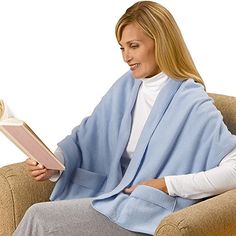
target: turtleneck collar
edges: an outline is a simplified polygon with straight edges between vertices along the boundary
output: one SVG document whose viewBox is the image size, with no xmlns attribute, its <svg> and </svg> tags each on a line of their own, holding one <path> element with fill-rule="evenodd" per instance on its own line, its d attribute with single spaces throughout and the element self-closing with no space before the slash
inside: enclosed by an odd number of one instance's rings
<svg viewBox="0 0 236 236">
<path fill-rule="evenodd" d="M 168 77 L 164 72 L 160 72 L 160 73 L 150 78 L 145 78 L 140 80 L 142 80 L 142 87 L 147 89 L 150 90 L 157 90 L 155 89 L 159 90 L 165 83 L 168 79 Z"/>
</svg>

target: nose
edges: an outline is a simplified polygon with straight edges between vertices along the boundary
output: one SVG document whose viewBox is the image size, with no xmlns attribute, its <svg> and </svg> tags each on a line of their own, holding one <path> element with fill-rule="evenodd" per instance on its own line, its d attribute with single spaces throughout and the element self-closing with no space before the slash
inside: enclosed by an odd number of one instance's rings
<svg viewBox="0 0 236 236">
<path fill-rule="evenodd" d="M 129 51 L 127 50 L 128 51 L 124 51 L 123 54 L 123 60 L 127 63 L 131 61 L 132 59 L 132 57 Z"/>
</svg>

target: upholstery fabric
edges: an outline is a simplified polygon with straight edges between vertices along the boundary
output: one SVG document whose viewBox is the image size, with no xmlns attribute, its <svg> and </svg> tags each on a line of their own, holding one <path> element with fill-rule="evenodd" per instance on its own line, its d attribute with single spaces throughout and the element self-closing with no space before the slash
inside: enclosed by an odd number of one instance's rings
<svg viewBox="0 0 236 236">
<path fill-rule="evenodd" d="M 182 236 L 186 235 L 197 236 L 231 236 L 236 235 L 236 189 L 234 189 L 222 194 L 186 208 L 174 213 L 168 217 L 163 220 L 159 226 L 156 231 L 156 236 Z"/>
<path fill-rule="evenodd" d="M 36 182 L 29 176 L 28 172 L 25 167 L 24 163 L 17 163 L 0 168 L 0 219 L 0 236 L 10 236 L 16 227 L 19 223 L 25 212 L 30 206 L 37 202 L 49 201 L 48 200 L 54 184 L 48 181 L 44 182 Z"/>
</svg>

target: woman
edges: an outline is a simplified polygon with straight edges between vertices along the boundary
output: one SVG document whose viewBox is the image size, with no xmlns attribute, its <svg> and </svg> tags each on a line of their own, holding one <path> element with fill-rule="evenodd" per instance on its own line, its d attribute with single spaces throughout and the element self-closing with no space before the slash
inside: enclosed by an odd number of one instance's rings
<svg viewBox="0 0 236 236">
<path fill-rule="evenodd" d="M 116 26 L 116 36 L 121 48 L 124 61 L 129 65 L 130 70 L 117 81 L 102 99 L 90 117 L 84 119 L 81 124 L 73 129 L 72 133 L 59 143 L 56 155 L 64 162 L 66 169 L 62 174 L 54 170 L 49 170 L 29 159 L 26 162 L 34 178 L 39 181 L 49 179 L 57 181 L 51 196 L 53 202 L 36 204 L 29 208 L 14 234 L 15 235 L 138 235 L 142 234 L 153 235 L 156 228 L 163 217 L 175 211 L 193 204 L 203 198 L 224 192 L 236 186 L 235 174 L 236 166 L 236 137 L 230 133 L 222 121 L 222 117 L 205 91 L 204 84 L 193 62 L 174 19 L 167 9 L 157 3 L 149 1 L 142 1 L 136 3 L 128 9 L 118 22 Z"/>
</svg>

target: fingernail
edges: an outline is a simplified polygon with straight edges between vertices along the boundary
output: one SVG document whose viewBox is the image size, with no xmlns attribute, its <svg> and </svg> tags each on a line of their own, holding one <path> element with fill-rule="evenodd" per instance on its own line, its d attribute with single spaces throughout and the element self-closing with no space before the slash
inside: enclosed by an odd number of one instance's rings
<svg viewBox="0 0 236 236">
<path fill-rule="evenodd" d="M 42 164 L 38 164 L 38 167 L 43 169 L 44 168 Z"/>
</svg>

